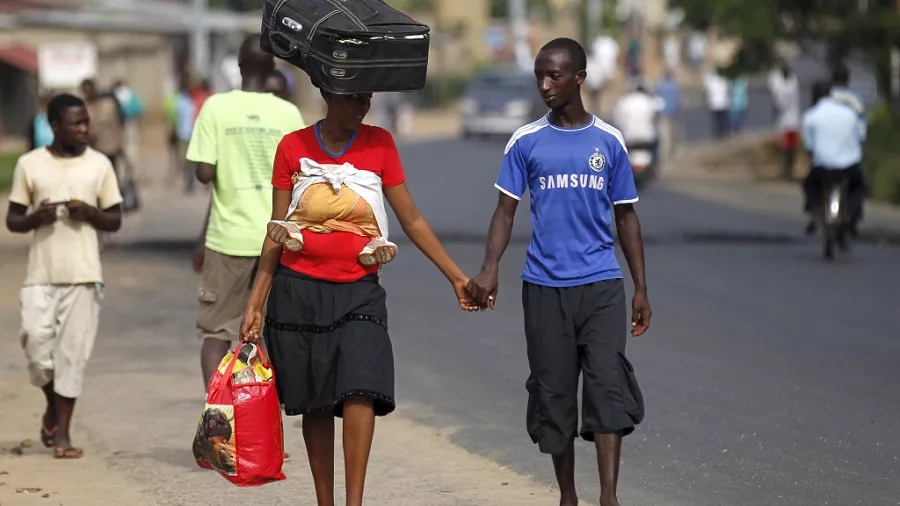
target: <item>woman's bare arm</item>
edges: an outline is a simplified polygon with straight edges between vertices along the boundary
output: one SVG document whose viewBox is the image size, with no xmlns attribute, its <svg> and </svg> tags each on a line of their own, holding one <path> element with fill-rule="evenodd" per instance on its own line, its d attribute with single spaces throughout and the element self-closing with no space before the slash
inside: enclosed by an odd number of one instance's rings
<svg viewBox="0 0 900 506">
<path fill-rule="evenodd" d="M 283 249 L 281 244 L 277 244 L 267 236 L 265 239 L 260 258 L 259 266 L 248 303 L 248 309 L 261 311 L 270 290 L 275 271 L 280 261 Z M 287 212 L 291 202 L 292 191 L 274 188 L 273 193 L 273 205 L 272 220 L 278 220 L 283 219 Z"/>
</svg>

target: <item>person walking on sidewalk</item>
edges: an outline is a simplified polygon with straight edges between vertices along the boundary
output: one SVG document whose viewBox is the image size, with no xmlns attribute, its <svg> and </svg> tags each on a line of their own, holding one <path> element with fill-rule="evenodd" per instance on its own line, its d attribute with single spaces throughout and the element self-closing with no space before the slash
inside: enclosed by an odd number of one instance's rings
<svg viewBox="0 0 900 506">
<path fill-rule="evenodd" d="M 274 69 L 274 59 L 259 48 L 260 35 L 256 34 L 245 39 L 239 51 L 239 62 L 242 78 L 242 89 L 214 95 L 207 99 L 198 114 L 186 155 L 188 160 L 197 164 L 196 176 L 200 183 L 213 185 L 210 205 L 193 259 L 194 271 L 201 274 L 196 327 L 201 342 L 201 366 L 205 389 L 216 368 L 238 338 L 243 311 L 252 285 L 271 212 L 272 194 L 271 176 L 276 149 L 283 136 L 305 126 L 299 109 L 292 104 L 264 90 L 265 76 Z"/>
<path fill-rule="evenodd" d="M 663 165 L 674 158 L 679 146 L 679 126 L 678 122 L 682 107 L 681 91 L 673 72 L 668 71 L 663 80 L 657 85 L 656 95 L 664 101 L 664 107 L 660 113 L 659 124 L 660 149 L 659 151 Z"/>
<path fill-rule="evenodd" d="M 437 266 L 451 284 L 461 310 L 475 310 L 466 291 L 468 277 L 450 257 L 415 204 L 405 182 L 405 174 L 392 135 L 382 128 L 361 124 L 370 109 L 372 94 L 338 95 L 322 92 L 327 108 L 324 120 L 286 136 L 278 147 L 272 179 L 275 190 L 271 211 L 272 223 L 263 248 L 258 274 L 244 316 L 241 332 L 243 341 L 257 342 L 262 331 L 275 373 L 278 394 L 288 416 L 302 416 L 303 432 L 319 506 L 334 506 L 334 417 L 342 417 L 348 506 L 361 506 L 376 417 L 394 412 L 394 360 L 387 322 L 386 292 L 379 282 L 380 266 L 391 259 L 396 248 L 387 245 L 387 201 L 409 239 Z M 360 254 L 373 244 L 368 229 L 373 223 L 385 240 L 369 254 Z M 280 221 L 296 214 L 306 228 Z"/>
<path fill-rule="evenodd" d="M 547 42 L 535 59 L 535 73 L 540 93 L 551 110 L 548 115 L 516 131 L 508 143 L 496 185 L 500 197 L 491 221 L 483 266 L 467 287 L 476 304 L 493 307 L 498 290 L 499 262 L 510 240 L 517 205 L 527 190 L 530 194 L 533 230 L 526 257 L 522 293 L 527 354 L 531 372 L 525 386 L 528 392 L 527 431 L 542 453 L 551 454 L 561 494 L 560 506 L 578 505 L 574 476 L 574 439 L 578 434 L 578 375 L 584 375 L 581 438 L 596 443 L 601 487 L 600 506 L 618 506 L 617 487 L 622 439 L 643 420 L 644 410 L 642 395 L 631 366 L 625 355 L 627 314 L 623 275 L 615 255 L 611 221 L 613 216 L 634 284 L 631 327 L 632 336 L 640 336 L 649 328 L 651 312 L 647 296 L 640 222 L 634 208 L 638 198 L 625 144 L 620 132 L 584 109 L 580 89 L 586 75 L 584 50 L 575 40 L 562 38 Z"/>
<path fill-rule="evenodd" d="M 86 79 L 81 84 L 81 90 L 87 105 L 90 121 L 89 143 L 91 147 L 107 156 L 113 165 L 117 175 L 122 179 L 120 172 L 125 164 L 123 159 L 125 144 L 124 130 L 125 118 L 122 108 L 114 94 L 110 92 L 100 93 L 94 79 Z"/>
<path fill-rule="evenodd" d="M 741 75 L 735 78 L 731 81 L 730 92 L 730 122 L 731 134 L 736 135 L 742 133 L 745 124 L 747 112 L 749 107 L 749 84 L 746 76 Z"/>
<path fill-rule="evenodd" d="M 776 128 L 779 134 L 779 142 L 782 153 L 782 179 L 792 179 L 796 158 L 796 152 L 799 146 L 802 116 L 800 83 L 797 76 L 786 61 L 769 74 L 768 86 L 774 102 L 776 118 Z"/>
<path fill-rule="evenodd" d="M 730 135 L 729 109 L 730 105 L 729 86 L 728 80 L 722 75 L 720 68 L 713 68 L 705 75 L 704 82 L 707 106 L 710 112 L 712 127 L 712 139 L 721 140 L 726 138 Z"/>
<path fill-rule="evenodd" d="M 76 399 L 82 395 L 84 371 L 92 351 L 98 327 L 99 305 L 103 290 L 98 231 L 115 232 L 120 228 L 122 198 L 112 164 L 107 157 L 88 146 L 89 118 L 85 102 L 73 95 L 61 94 L 50 100 L 46 111 L 54 134 L 53 144 L 22 154 L 16 165 L 6 221 L 7 228 L 14 233 L 34 233 L 25 280 L 21 292 L 21 340 L 27 360 L 32 383 L 43 390 L 47 403 L 40 430 L 40 440 L 47 448 L 54 448 L 56 458 L 70 459 L 83 457 L 83 451 L 71 444 L 70 426 Z"/>
</svg>

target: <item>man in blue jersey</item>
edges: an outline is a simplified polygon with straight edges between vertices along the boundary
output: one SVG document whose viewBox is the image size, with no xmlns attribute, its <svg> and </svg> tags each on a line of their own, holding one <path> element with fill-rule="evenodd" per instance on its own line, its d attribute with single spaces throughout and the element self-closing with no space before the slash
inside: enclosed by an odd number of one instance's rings
<svg viewBox="0 0 900 506">
<path fill-rule="evenodd" d="M 639 221 L 633 205 L 638 198 L 624 142 L 619 131 L 584 110 L 580 88 L 586 77 L 585 50 L 574 40 L 562 38 L 546 43 L 536 58 L 534 71 L 540 93 L 551 112 L 543 118 L 519 129 L 508 142 L 497 184 L 499 202 L 491 220 L 484 262 L 480 273 L 470 281 L 469 290 L 481 305 L 493 308 L 498 288 L 499 260 L 508 246 L 517 205 L 526 191 L 530 191 L 533 232 L 527 252 L 522 295 L 528 358 L 531 372 L 525 386 L 528 392 L 527 430 L 542 453 L 551 454 L 561 493 L 560 505 L 578 505 L 574 479 L 574 439 L 579 435 L 597 446 L 601 488 L 600 506 L 618 506 L 616 491 L 622 438 L 644 419 L 643 399 L 631 365 L 624 355 L 627 332 L 627 311 L 623 276 L 616 258 L 611 223 L 613 215 L 635 288 L 631 334 L 638 337 L 648 329 L 651 314 L 645 280 L 643 245 Z M 580 432 L 578 428 L 577 390 L 579 374 L 583 374 L 583 406 Z"/>
</svg>

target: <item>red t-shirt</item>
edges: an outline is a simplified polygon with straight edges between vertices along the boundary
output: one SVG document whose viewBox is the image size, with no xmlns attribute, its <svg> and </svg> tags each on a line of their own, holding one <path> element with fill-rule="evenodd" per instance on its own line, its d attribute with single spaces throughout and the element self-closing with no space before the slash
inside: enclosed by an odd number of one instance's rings
<svg viewBox="0 0 900 506">
<path fill-rule="evenodd" d="M 280 142 L 275 157 L 272 182 L 275 189 L 293 190 L 291 175 L 299 171 L 301 158 L 308 158 L 318 163 L 338 164 L 349 163 L 358 169 L 370 171 L 381 177 L 383 188 L 389 188 L 405 182 L 405 176 L 397 149 L 390 133 L 381 128 L 364 124 L 359 127 L 343 153 L 334 156 L 326 152 L 314 125 L 287 135 Z M 314 278 L 336 282 L 351 282 L 378 271 L 378 266 L 365 267 L 358 262 L 358 255 L 371 239 L 348 232 L 334 231 L 327 233 L 319 233 L 306 229 L 304 233 L 304 246 L 298 253 L 283 248 L 281 265 Z"/>
</svg>

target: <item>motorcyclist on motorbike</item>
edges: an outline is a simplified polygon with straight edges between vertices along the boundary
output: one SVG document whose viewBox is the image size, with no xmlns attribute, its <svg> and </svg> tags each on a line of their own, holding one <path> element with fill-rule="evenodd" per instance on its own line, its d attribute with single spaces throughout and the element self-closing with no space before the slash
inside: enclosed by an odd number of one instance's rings
<svg viewBox="0 0 900 506">
<path fill-rule="evenodd" d="M 815 232 L 822 195 L 822 182 L 825 172 L 843 171 L 848 183 L 849 232 L 856 236 L 856 227 L 862 216 L 862 206 L 865 194 L 865 188 L 860 167 L 863 155 L 863 145 L 867 129 L 862 102 L 848 89 L 849 73 L 845 67 L 837 66 L 832 73 L 832 85 L 829 94 L 818 101 L 804 114 L 802 124 L 802 137 L 807 150 L 811 155 L 811 170 L 804 184 L 807 204 L 806 208 L 812 218 L 807 227 L 807 234 Z"/>
<path fill-rule="evenodd" d="M 663 110 L 665 104 L 663 100 L 652 93 L 646 83 L 641 80 L 636 80 L 632 86 L 631 90 L 618 100 L 613 113 L 613 123 L 621 132 L 628 149 L 646 149 L 652 152 L 654 159 L 658 159 L 657 155 L 659 135 L 657 121 L 659 113 Z"/>
</svg>

